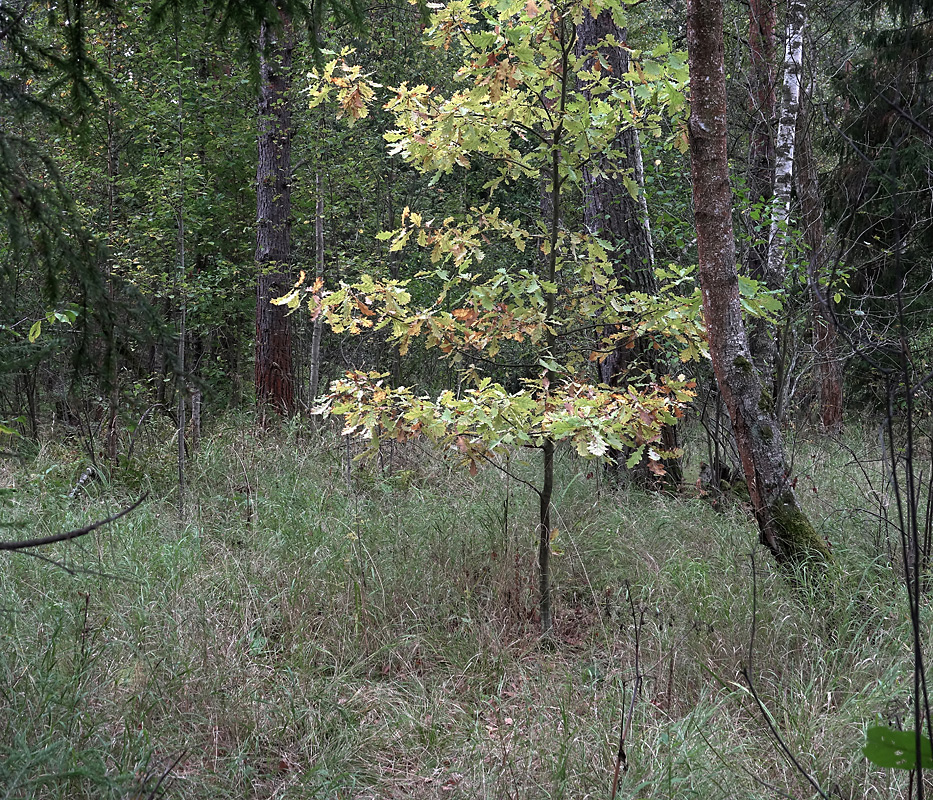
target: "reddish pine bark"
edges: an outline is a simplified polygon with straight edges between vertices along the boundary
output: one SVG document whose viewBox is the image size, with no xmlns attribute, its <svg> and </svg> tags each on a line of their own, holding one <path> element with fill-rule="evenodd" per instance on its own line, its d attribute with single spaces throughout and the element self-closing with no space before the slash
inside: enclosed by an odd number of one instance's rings
<svg viewBox="0 0 933 800">
<path fill-rule="evenodd" d="M 687 34 L 691 85 L 690 144 L 695 218 L 698 240 L 699 272 L 710 351 L 717 382 L 729 413 L 763 543 L 781 564 L 824 564 L 829 558 L 829 550 L 801 509 L 792 486 L 783 449 L 780 429 L 769 409 L 763 408 L 761 382 L 751 360 L 748 338 L 741 315 L 727 155 L 727 125 L 723 35 L 723 0 L 689 0 Z"/>
<path fill-rule="evenodd" d="M 289 26 L 276 34 L 263 24 L 260 37 L 261 47 L 257 184 L 257 241 L 255 258 L 258 265 L 255 356 L 255 381 L 257 402 L 261 408 L 271 407 L 279 414 L 291 414 L 294 409 L 294 385 L 292 361 L 291 330 L 285 307 L 272 305 L 269 300 L 285 294 L 290 285 L 287 271 L 291 253 L 290 231 L 291 115 L 289 94 L 293 43 Z"/>
</svg>

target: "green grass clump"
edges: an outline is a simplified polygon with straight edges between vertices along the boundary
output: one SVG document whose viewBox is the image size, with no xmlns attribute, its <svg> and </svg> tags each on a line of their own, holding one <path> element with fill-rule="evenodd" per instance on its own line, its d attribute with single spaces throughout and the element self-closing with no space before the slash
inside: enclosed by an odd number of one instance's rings
<svg viewBox="0 0 933 800">
<path fill-rule="evenodd" d="M 3 479 L 16 489 L 4 512 L 31 536 L 61 531 L 113 513 L 148 488 L 151 498 L 136 512 L 90 537 L 42 550 L 44 560 L 6 553 L 0 565 L 0 798 L 132 798 L 152 796 L 162 775 L 167 796 L 190 798 L 577 798 L 609 796 L 619 731 L 639 675 L 620 798 L 755 798 L 811 795 L 808 785 L 781 756 L 741 675 L 744 666 L 787 745 L 827 791 L 844 798 L 906 797 L 906 779 L 867 765 L 860 752 L 866 724 L 904 716 L 910 684 L 909 629 L 903 598 L 874 525 L 850 452 L 830 442 L 797 442 L 796 470 L 806 477 L 806 509 L 834 547 L 835 566 L 811 591 L 788 583 L 757 545 L 757 531 L 741 504 L 718 511 L 694 491 L 675 496 L 610 486 L 594 465 L 560 452 L 556 493 L 555 642 L 546 648 L 537 640 L 535 554 L 536 497 L 520 483 L 491 468 L 470 479 L 437 454 L 412 444 L 385 449 L 379 462 L 347 463 L 347 444 L 330 434 L 262 433 L 238 419 L 220 423 L 190 460 L 186 517 L 177 519 L 170 442 L 151 445 L 72 500 L 66 496 L 83 465 L 68 448 L 45 446 L 28 465 L 6 464 Z M 518 478 L 534 481 L 537 453 L 514 453 L 510 465 Z M 758 590 L 754 650 L 750 653 L 753 571 Z"/>
</svg>

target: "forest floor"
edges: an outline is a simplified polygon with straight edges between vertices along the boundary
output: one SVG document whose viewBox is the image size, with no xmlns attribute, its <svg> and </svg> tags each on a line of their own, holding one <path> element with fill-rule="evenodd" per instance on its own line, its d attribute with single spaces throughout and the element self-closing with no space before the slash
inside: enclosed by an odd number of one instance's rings
<svg viewBox="0 0 933 800">
<path fill-rule="evenodd" d="M 535 497 L 527 487 L 491 468 L 472 478 L 432 452 L 411 444 L 385 448 L 379 462 L 348 464 L 346 445 L 332 434 L 301 435 L 296 426 L 262 434 L 244 417 L 219 423 L 189 460 L 187 510 L 179 520 L 171 432 L 154 428 L 140 438 L 133 460 L 67 498 L 87 462 L 77 442 L 44 445 L 28 459 L 0 464 L 4 504 L 2 539 L 57 533 L 111 515 L 149 490 L 149 499 L 132 514 L 81 540 L 42 549 L 41 557 L 0 553 L 0 798 L 494 798 L 498 800 L 610 797 L 621 724 L 631 710 L 619 798 L 805 798 L 817 794 L 783 754 L 748 686 L 743 668 L 789 751 L 831 798 L 906 798 L 907 774 L 873 768 L 861 754 L 866 726 L 879 722 L 910 725 L 910 627 L 889 533 L 877 516 L 888 506 L 877 445 L 853 431 L 842 442 L 814 435 L 790 435 L 797 488 L 819 530 L 832 542 L 835 564 L 816 589 L 793 587 L 758 544 L 755 524 L 739 501 L 712 502 L 692 486 L 676 496 L 615 487 L 596 465 L 561 451 L 558 463 L 554 642 L 540 643 L 536 615 Z M 538 453 L 515 453 L 510 467 L 533 481 Z M 688 477 L 697 478 L 699 455 L 688 456 Z"/>
</svg>

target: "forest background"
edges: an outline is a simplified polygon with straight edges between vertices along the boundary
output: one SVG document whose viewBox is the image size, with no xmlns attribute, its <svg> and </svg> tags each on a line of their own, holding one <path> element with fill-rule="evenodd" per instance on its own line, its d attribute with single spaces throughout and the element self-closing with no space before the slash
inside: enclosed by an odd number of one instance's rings
<svg viewBox="0 0 933 800">
<path fill-rule="evenodd" d="M 931 731 L 922 654 L 933 530 L 930 422 L 931 8 L 921 2 L 807 4 L 460 2 L 424 6 L 11 4 L 0 9 L 0 200 L 3 204 L 0 387 L 4 463 L 0 683 L 0 782 L 7 797 L 737 796 L 924 796 Z"/>
</svg>

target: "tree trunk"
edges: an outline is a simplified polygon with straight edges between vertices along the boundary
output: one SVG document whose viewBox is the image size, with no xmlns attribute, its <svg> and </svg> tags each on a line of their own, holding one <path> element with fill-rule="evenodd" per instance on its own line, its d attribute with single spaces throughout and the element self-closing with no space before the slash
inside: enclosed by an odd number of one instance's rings
<svg viewBox="0 0 933 800">
<path fill-rule="evenodd" d="M 728 172 L 726 94 L 723 39 L 723 0 L 688 0 L 687 36 L 691 82 L 690 146 L 695 219 L 698 241 L 699 273 L 711 358 L 719 387 L 729 412 L 762 541 L 781 564 L 821 565 L 830 559 L 829 550 L 801 509 L 790 480 L 779 427 L 769 410 L 761 402 L 761 382 L 753 365 L 746 331 L 742 321 L 732 215 L 732 199 Z"/>
<path fill-rule="evenodd" d="M 316 203 L 315 226 L 315 279 L 323 279 L 324 271 L 324 209 L 323 184 L 319 167 L 315 177 Z M 313 321 L 310 373 L 310 398 L 312 407 L 316 401 L 319 389 L 320 363 L 320 344 L 322 333 L 322 321 L 320 315 Z"/>
<path fill-rule="evenodd" d="M 750 98 L 750 136 L 748 178 L 748 200 L 760 215 L 758 220 L 749 217 L 751 243 L 746 258 L 746 269 L 749 276 L 760 281 L 764 281 L 768 252 L 767 237 L 762 235 L 762 229 L 773 196 L 775 106 L 776 0 L 752 0 L 749 4 Z M 757 355 L 766 346 L 763 341 L 774 336 L 774 326 L 762 318 L 752 321 L 750 335 L 752 352 Z"/>
<path fill-rule="evenodd" d="M 627 126 L 620 131 L 613 144 L 614 149 L 624 154 L 622 163 L 612 163 L 604 156 L 597 156 L 583 168 L 584 221 L 587 232 L 601 237 L 614 247 L 613 258 L 614 274 L 628 290 L 657 295 L 658 287 L 654 271 L 654 251 L 644 187 L 644 172 L 640 141 L 635 126 Z M 611 387 L 624 387 L 630 373 L 641 374 L 645 369 L 661 376 L 669 371 L 668 366 L 649 342 L 639 341 L 632 347 L 622 341 L 599 365 L 601 380 Z M 602 12 L 595 18 L 586 11 L 582 21 L 577 27 L 577 54 L 590 52 L 609 35 L 621 43 L 627 39 L 626 31 L 616 25 L 610 12 Z M 600 60 L 613 80 L 621 82 L 629 69 L 629 56 L 624 47 L 599 47 Z M 631 473 L 643 485 L 658 485 L 657 477 L 647 469 L 648 458 Z M 662 447 L 674 451 L 679 445 L 676 426 L 665 426 L 662 430 Z M 682 478 L 681 461 L 673 459 L 666 462 L 668 484 L 678 484 Z M 634 198 L 623 181 L 623 174 L 630 170 L 640 191 Z M 614 454 L 617 461 L 623 461 L 628 454 Z"/>
<path fill-rule="evenodd" d="M 819 388 L 820 427 L 828 433 L 838 433 L 842 427 L 843 401 L 841 360 L 838 353 L 836 329 L 828 309 L 819 300 L 819 280 L 824 268 L 825 254 L 825 236 L 818 174 L 812 147 L 806 103 L 802 102 L 798 118 L 797 137 L 796 182 L 805 242 L 809 251 L 808 282 L 810 288 L 812 337 L 815 355 L 816 382 Z"/>
<path fill-rule="evenodd" d="M 806 9 L 803 0 L 790 0 L 787 11 L 783 85 L 776 141 L 772 213 L 768 241 L 768 253 L 764 276 L 765 285 L 772 290 L 779 291 L 783 289 L 786 275 L 786 227 L 789 219 L 797 119 L 799 105 L 803 42 Z M 778 335 L 773 326 L 769 324 L 754 353 L 764 386 L 773 400 L 780 390 L 777 379 L 778 350 Z"/>
<path fill-rule="evenodd" d="M 553 623 L 551 599 L 550 562 L 551 546 L 551 503 L 553 492 L 555 443 L 548 438 L 542 444 L 542 486 L 539 492 L 538 554 L 539 584 L 539 613 L 542 637 L 547 638 L 551 635 Z M 561 183 L 559 177 L 559 143 L 562 129 L 558 128 L 553 135 L 555 144 L 550 169 L 542 175 L 539 200 L 541 213 L 547 227 L 550 245 L 549 252 L 541 254 L 540 273 L 542 279 L 553 283 L 556 276 L 559 228 L 561 217 Z M 543 358 L 552 359 L 556 336 L 552 329 L 547 328 Z M 549 291 L 546 295 L 546 319 L 550 320 L 554 312 L 556 297 Z M 546 384 L 544 391 L 557 379 L 553 371 L 547 370 L 544 375 Z"/>
<path fill-rule="evenodd" d="M 775 102 L 774 79 L 776 11 L 775 0 L 752 0 L 749 4 L 750 98 L 751 119 L 748 180 L 750 203 L 764 207 L 770 200 L 773 189 L 774 150 L 774 124 Z M 752 243 L 748 255 L 747 266 L 750 276 L 759 280 L 763 278 L 767 252 L 766 243 Z"/>
<path fill-rule="evenodd" d="M 283 416 L 294 411 L 294 386 L 290 326 L 285 307 L 272 305 L 269 301 L 285 294 L 290 285 L 287 273 L 291 254 L 290 230 L 291 138 L 292 132 L 290 100 L 289 96 L 293 42 L 290 26 L 285 22 L 281 31 L 274 32 L 264 22 L 260 36 L 260 79 L 257 187 L 257 232 L 256 261 L 258 265 L 255 358 L 255 380 L 257 401 L 261 410 L 270 407 Z"/>
<path fill-rule="evenodd" d="M 539 266 L 539 276 L 549 284 L 555 285 L 558 265 L 558 246 L 562 209 L 562 189 L 564 182 L 560 174 L 562 138 L 566 132 L 560 120 L 551 133 L 551 158 L 549 166 L 540 173 L 540 211 L 545 222 L 549 243 L 546 253 L 542 250 Z M 543 456 L 542 473 L 542 487 L 539 491 L 538 557 L 539 575 L 539 607 L 542 638 L 547 639 L 551 636 L 553 623 L 551 596 L 550 551 L 552 537 L 551 508 L 554 480 L 554 455 L 556 447 L 553 440 L 545 439 L 541 446 Z M 559 17 L 558 29 L 561 45 L 560 75 L 563 81 L 568 81 L 570 59 L 574 51 L 576 30 L 565 18 Z M 552 359 L 556 340 L 555 328 L 547 324 L 542 359 Z M 554 316 L 557 298 L 555 291 L 546 291 L 545 296 L 545 318 L 549 324 Z M 556 105 L 556 119 L 563 120 L 568 86 L 565 82 Z M 556 384 L 557 374 L 548 368 L 543 375 L 542 390 L 546 395 L 550 386 Z"/>
<path fill-rule="evenodd" d="M 108 250 L 114 246 L 114 230 L 116 221 L 120 151 L 117 130 L 117 100 L 110 96 L 105 105 L 106 150 L 107 168 L 107 234 Z M 111 369 L 107 379 L 110 383 L 109 392 L 109 408 L 106 439 L 106 456 L 111 463 L 117 464 L 119 440 L 118 431 L 120 391 L 119 382 L 119 348 L 113 347 L 110 361 Z M 121 44 L 118 39 L 119 21 L 115 11 L 108 14 L 106 41 L 107 74 L 112 75 L 116 74 L 114 58 Z M 107 288 L 110 304 L 115 303 L 115 289 L 112 271 L 112 263 L 109 253 L 105 258 L 105 271 L 107 278 Z"/>
<path fill-rule="evenodd" d="M 542 448 L 543 466 L 543 480 L 539 498 L 538 558 L 539 564 L 539 611 L 542 636 L 547 637 L 551 634 L 553 622 L 551 603 L 550 568 L 551 543 L 552 537 L 551 511 L 554 477 L 554 458 L 555 446 L 553 441 L 546 440 Z"/>
<path fill-rule="evenodd" d="M 176 295 L 179 299 L 179 312 L 176 377 L 177 389 L 177 461 L 178 483 L 178 517 L 180 523 L 184 521 L 186 485 L 186 445 L 185 441 L 186 427 L 186 368 L 185 364 L 186 322 L 186 266 L 185 231 L 184 112 L 182 84 L 182 68 L 179 38 L 180 34 L 179 21 L 176 16 L 175 42 L 176 67 L 178 71 L 177 97 L 178 109 L 177 127 L 179 160 L 178 165 L 179 193 L 177 215 L 177 258 Z"/>
</svg>

